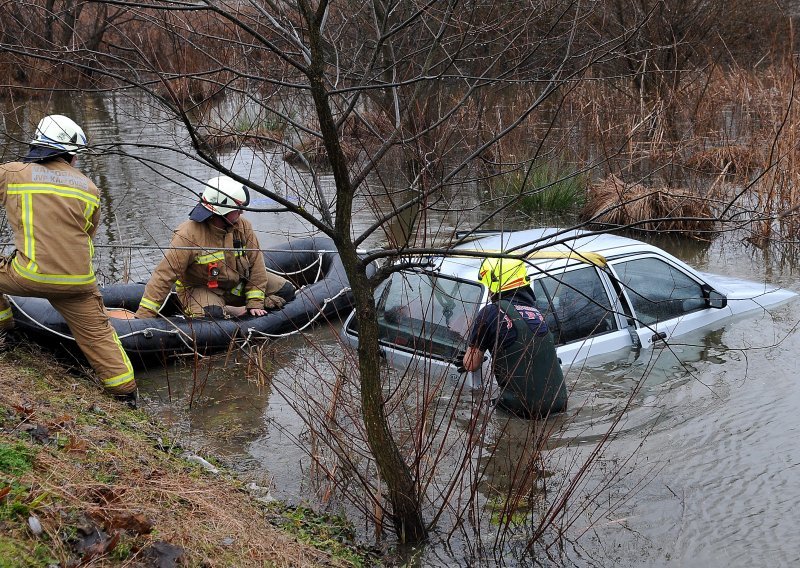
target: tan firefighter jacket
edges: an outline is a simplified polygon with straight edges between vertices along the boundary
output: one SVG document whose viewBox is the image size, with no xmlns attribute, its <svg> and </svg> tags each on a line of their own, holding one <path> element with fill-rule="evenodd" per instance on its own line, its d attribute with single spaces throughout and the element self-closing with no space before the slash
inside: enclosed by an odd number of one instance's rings
<svg viewBox="0 0 800 568">
<path fill-rule="evenodd" d="M 216 227 L 209 222 L 200 223 L 190 220 L 184 222 L 176 229 L 169 248 L 156 268 L 147 284 L 136 316 L 145 318 L 155 317 L 169 294 L 174 282 L 178 291 L 202 286 L 244 297 L 247 309 L 264 307 L 265 296 L 275 293 L 286 283 L 285 279 L 267 272 L 257 238 L 249 221 L 241 217 L 234 226 L 223 229 Z"/>
<path fill-rule="evenodd" d="M 72 288 L 77 290 L 95 288 L 96 280 L 92 261 L 94 252 L 92 240 L 99 221 L 99 192 L 93 182 L 61 158 L 44 164 L 13 162 L 0 165 L 0 199 L 14 234 L 16 251 L 12 263 L 14 270 L 22 277 L 45 287 L 57 287 L 61 290 Z"/>
</svg>

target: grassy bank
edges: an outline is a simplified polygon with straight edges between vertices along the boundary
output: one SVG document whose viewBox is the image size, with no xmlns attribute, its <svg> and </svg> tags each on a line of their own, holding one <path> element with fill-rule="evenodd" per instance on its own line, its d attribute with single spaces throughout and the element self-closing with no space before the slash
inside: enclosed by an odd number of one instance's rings
<svg viewBox="0 0 800 568">
<path fill-rule="evenodd" d="M 0 568 L 31 566 L 310 566 L 363 566 L 376 564 L 376 560 L 350 545 L 350 529 L 342 522 L 275 502 L 264 505 L 252 498 L 240 481 L 222 469 L 218 473 L 182 457 L 187 450 L 172 445 L 166 432 L 141 411 L 133 411 L 101 394 L 100 389 L 84 378 L 72 376 L 46 356 L 21 347 L 0 354 Z"/>
</svg>

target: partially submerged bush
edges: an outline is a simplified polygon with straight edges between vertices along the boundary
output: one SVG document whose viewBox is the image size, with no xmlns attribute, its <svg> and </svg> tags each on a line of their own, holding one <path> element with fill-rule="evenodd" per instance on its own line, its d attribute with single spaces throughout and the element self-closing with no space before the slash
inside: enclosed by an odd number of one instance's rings
<svg viewBox="0 0 800 568">
<path fill-rule="evenodd" d="M 763 168 L 765 157 L 758 152 L 749 147 L 741 145 L 725 145 L 700 150 L 692 154 L 686 161 L 685 165 L 699 172 L 717 175 L 721 174 L 736 175 L 745 179 L 756 170 Z"/>
<path fill-rule="evenodd" d="M 715 230 L 715 219 L 709 200 L 689 190 L 676 188 L 650 188 L 638 183 L 627 183 L 612 174 L 602 181 L 592 185 L 588 193 L 588 201 L 581 214 L 582 219 L 596 225 L 609 225 L 629 228 L 633 230 L 650 232 L 654 231 L 680 233 L 686 236 L 697 237 L 702 236 L 707 237 Z"/>
</svg>

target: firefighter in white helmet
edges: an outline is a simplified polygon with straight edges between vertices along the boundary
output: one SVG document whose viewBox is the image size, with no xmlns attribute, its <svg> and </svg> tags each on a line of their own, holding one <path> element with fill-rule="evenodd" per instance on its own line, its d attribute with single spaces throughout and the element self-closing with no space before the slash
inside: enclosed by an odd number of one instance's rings
<svg viewBox="0 0 800 568">
<path fill-rule="evenodd" d="M 136 402 L 136 386 L 133 369 L 107 316 L 95 279 L 92 239 L 98 227 L 100 213 L 98 189 L 93 182 L 74 167 L 78 153 L 85 149 L 87 140 L 83 130 L 70 118 L 60 115 L 48 115 L 39 122 L 26 156 L 19 161 L 0 165 L 0 199 L 14 234 L 15 251 L 7 257 L 0 257 L 0 292 L 5 294 L 46 298 L 65 319 L 77 343 L 94 369 L 108 393 L 123 399 L 133 407 Z M 13 315 L 7 298 L 0 295 L 0 336 L 14 327 Z"/>
<path fill-rule="evenodd" d="M 294 298 L 295 288 L 291 282 L 267 271 L 257 237 L 250 222 L 241 216 L 241 208 L 249 204 L 249 193 L 242 184 L 225 175 L 208 180 L 199 202 L 191 212 L 189 218 L 176 229 L 169 248 L 149 279 L 136 314 L 140 318 L 155 317 L 167 298 L 173 285 L 186 315 L 190 317 L 227 317 L 248 314 L 254 316 L 266 315 L 268 309 L 281 308 L 288 301 Z"/>
</svg>

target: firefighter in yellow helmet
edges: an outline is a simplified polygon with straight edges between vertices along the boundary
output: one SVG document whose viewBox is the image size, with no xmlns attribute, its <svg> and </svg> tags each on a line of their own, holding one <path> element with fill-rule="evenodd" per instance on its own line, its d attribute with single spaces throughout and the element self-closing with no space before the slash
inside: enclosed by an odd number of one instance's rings
<svg viewBox="0 0 800 568">
<path fill-rule="evenodd" d="M 78 153 L 85 149 L 87 142 L 84 132 L 74 121 L 63 115 L 49 115 L 40 120 L 26 156 L 20 161 L 0 165 L 0 199 L 14 234 L 15 251 L 9 256 L 0 258 L 0 292 L 5 294 L 46 298 L 65 319 L 76 341 L 100 379 L 106 391 L 133 406 L 136 402 L 136 386 L 133 369 L 107 316 L 97 287 L 93 263 L 93 238 L 98 226 L 100 213 L 98 189 L 91 180 L 74 167 Z M 12 312 L 6 296 L 0 296 L 0 329 L 3 336 L 14 327 Z"/>
<path fill-rule="evenodd" d="M 199 202 L 191 212 L 189 218 L 176 229 L 169 248 L 149 279 L 136 314 L 138 318 L 155 318 L 174 284 L 177 294 L 185 313 L 190 317 L 214 317 L 241 316 L 246 312 L 254 316 L 265 315 L 268 309 L 279 308 L 294 297 L 295 289 L 291 282 L 267 271 L 257 238 L 250 222 L 241 216 L 241 208 L 249 203 L 249 193 L 242 184 L 225 175 L 209 180 Z"/>
<path fill-rule="evenodd" d="M 463 367 L 469 371 L 477 370 L 483 363 L 485 351 L 491 351 L 494 375 L 501 389 L 498 406 L 524 417 L 538 417 L 565 410 L 567 402 L 566 387 L 552 336 L 544 317 L 535 306 L 535 299 L 527 272 L 527 266 L 521 259 L 499 258 L 487 258 L 481 263 L 478 280 L 489 290 L 491 303 L 481 309 L 471 327 L 467 350 L 463 359 Z"/>
</svg>

